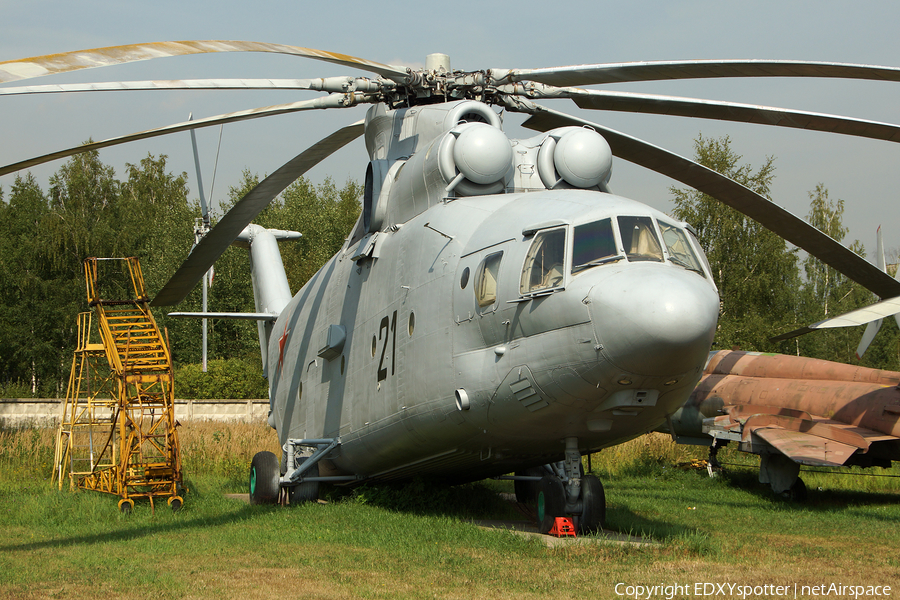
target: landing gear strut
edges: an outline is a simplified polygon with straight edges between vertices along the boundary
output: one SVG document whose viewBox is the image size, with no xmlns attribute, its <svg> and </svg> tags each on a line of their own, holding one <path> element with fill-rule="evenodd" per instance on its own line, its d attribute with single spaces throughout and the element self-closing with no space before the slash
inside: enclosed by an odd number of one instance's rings
<svg viewBox="0 0 900 600">
<path fill-rule="evenodd" d="M 799 477 L 799 469 L 800 465 L 789 458 L 779 453 L 765 453 L 760 456 L 760 466 L 759 479 L 760 483 L 768 483 L 775 494 L 789 500 L 802 502 L 806 500 L 807 492 L 805 484 Z"/>
<path fill-rule="evenodd" d="M 294 505 L 318 500 L 320 482 L 344 483 L 364 479 L 356 476 L 319 476 L 319 461 L 328 457 L 330 453 L 340 446 L 340 438 L 326 439 L 290 439 L 284 444 L 281 468 L 277 458 L 273 453 L 265 451 L 257 453 L 252 460 L 249 481 L 250 500 L 252 504 L 275 504 L 286 497 L 288 504 Z M 282 498 L 282 488 L 286 492 Z"/>
<path fill-rule="evenodd" d="M 605 520 L 606 507 L 603 486 L 597 477 L 591 474 L 584 475 L 577 438 L 566 438 L 566 452 L 564 461 L 526 470 L 516 474 L 516 497 L 519 502 L 525 502 L 527 498 L 533 500 L 536 506 L 538 530 L 545 535 L 551 530 L 557 517 L 572 517 L 579 532 L 586 533 L 600 531 Z"/>
</svg>

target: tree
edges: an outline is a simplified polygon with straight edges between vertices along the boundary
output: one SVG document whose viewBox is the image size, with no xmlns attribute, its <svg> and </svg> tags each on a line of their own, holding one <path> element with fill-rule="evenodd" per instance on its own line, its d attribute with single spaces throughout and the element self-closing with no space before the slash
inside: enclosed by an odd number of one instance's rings
<svg viewBox="0 0 900 600">
<path fill-rule="evenodd" d="M 62 364 L 66 359 L 61 349 L 66 344 L 73 325 L 60 327 L 60 317 L 67 312 L 68 304 L 55 301 L 60 285 L 61 273 L 53 267 L 43 248 L 45 229 L 49 214 L 47 199 L 32 176 L 27 174 L 23 177 L 17 176 L 12 188 L 8 204 L 2 203 L 0 210 L 0 230 L 5 231 L 0 241 L 0 328 L 3 332 L 0 342 L 0 380 L 19 382 L 27 386 L 35 395 L 40 391 L 57 391 Z"/>
<path fill-rule="evenodd" d="M 330 178 L 315 187 L 307 178 L 301 177 L 270 203 L 253 221 L 264 227 L 298 231 L 303 234 L 302 239 L 280 243 L 280 249 L 291 289 L 295 293 L 341 248 L 357 219 L 361 209 L 362 186 L 350 180 L 339 190 Z M 255 312 L 247 251 L 241 248 L 231 247 L 215 262 L 215 284 L 209 291 L 209 310 L 215 312 Z M 234 358 L 259 359 L 258 337 L 255 323 L 244 320 L 219 319 L 210 322 L 209 345 L 209 358 Z M 222 210 L 227 212 L 232 206 L 259 183 L 260 177 L 246 170 L 240 184 L 229 189 L 228 199 L 222 202 Z M 196 342 L 189 342 L 194 347 L 200 347 Z"/>
<path fill-rule="evenodd" d="M 358 219 L 361 208 L 359 200 L 363 192 L 363 187 L 349 179 L 342 189 L 338 190 L 332 179 L 328 178 L 316 188 L 306 178 L 300 178 L 286 190 L 283 194 L 257 221 L 267 227 L 274 227 L 301 232 L 303 236 L 300 240 L 282 245 L 282 254 L 292 291 L 296 293 L 341 247 Z"/>
<path fill-rule="evenodd" d="M 0 383 L 26 384 L 36 395 L 59 395 L 65 393 L 76 336 L 76 315 L 87 310 L 82 260 L 90 256 L 116 258 L 134 256 L 140 258 L 148 296 L 153 297 L 176 271 L 193 245 L 193 225 L 200 212 L 197 205 L 188 201 L 187 175 L 167 172 L 166 157 L 149 155 L 137 165 L 126 164 L 126 180 L 118 181 L 112 168 L 101 163 L 97 151 L 75 155 L 52 176 L 47 196 L 30 174 L 17 178 L 7 197 L 0 191 L 0 291 Z M 281 246 L 291 287 L 295 291 L 340 248 L 359 215 L 362 187 L 351 180 L 339 190 L 330 179 L 316 187 L 302 177 L 260 214 L 257 222 L 264 226 L 302 231 L 304 239 Z M 246 250 L 230 247 L 215 264 L 216 276 L 210 299 L 210 311 L 255 311 Z M 209 358 L 245 360 L 258 370 L 259 352 L 256 324 L 243 320 L 212 320 Z M 200 321 L 196 319 L 170 319 L 161 311 L 153 311 L 158 323 L 167 330 L 175 364 L 200 362 Z M 243 183 L 230 191 L 226 209 L 256 185 L 260 178 L 245 171 Z M 177 308 L 187 312 L 199 312 L 201 291 L 199 285 Z M 131 297 L 130 280 L 123 277 L 120 282 L 101 280 L 101 286 L 113 285 L 111 293 Z"/>
<path fill-rule="evenodd" d="M 51 216 L 48 220 L 46 232 L 50 257 L 59 267 L 80 265 L 86 256 L 110 257 L 120 255 L 125 236 L 117 226 L 120 215 L 118 209 L 120 185 L 112 168 L 102 164 L 96 150 L 75 155 L 50 178 L 50 202 Z"/>
<path fill-rule="evenodd" d="M 840 273 L 811 256 L 807 256 L 803 263 L 806 278 L 801 296 L 798 324 L 809 324 L 859 308 L 876 301 L 872 294 Z M 807 356 L 842 362 L 856 362 L 856 350 L 865 327 L 829 329 L 815 332 L 799 339 L 795 344 L 796 351 Z M 811 224 L 837 241 L 843 242 L 848 230 L 843 224 L 844 200 L 831 200 L 825 184 L 819 183 L 813 191 L 809 192 L 810 208 L 807 219 Z M 896 336 L 896 325 L 888 319 L 865 355 L 863 364 L 874 367 L 897 369 Z M 861 256 L 865 256 L 865 248 L 857 239 L 848 247 Z"/>
<path fill-rule="evenodd" d="M 772 349 L 768 337 L 784 330 L 783 325 L 791 320 L 795 313 L 799 274 L 796 251 L 788 248 L 783 239 L 756 222 L 708 195 L 695 190 L 672 187 L 675 205 L 673 216 L 693 226 L 712 266 L 713 276 L 720 294 L 720 317 L 714 347 L 728 349 L 736 346 L 746 350 Z M 741 157 L 732 150 L 730 137 L 707 139 L 700 135 L 695 142 L 695 161 L 725 175 L 767 198 L 774 173 L 774 157 L 769 157 L 756 172 L 749 164 L 740 164 Z"/>
<path fill-rule="evenodd" d="M 88 257 L 140 257 L 151 295 L 154 282 L 174 272 L 174 260 L 180 261 L 191 244 L 191 222 L 184 177 L 177 178 L 165 172 L 165 157 L 144 159 L 139 168 L 129 164 L 129 181 L 119 182 L 111 168 L 102 164 L 96 151 L 73 156 L 51 179 L 50 195 L 46 197 L 30 174 L 16 179 L 7 204 L 1 204 L 0 217 L 5 234 L 0 242 L 0 325 L 4 334 L 0 338 L 0 381 L 29 383 L 33 393 L 52 395 L 65 393 L 76 336 L 76 314 L 88 310 L 82 261 Z M 130 281 L 123 279 L 103 291 L 109 296 L 121 294 L 131 297 Z M 174 226 L 175 214 L 182 227 Z"/>
</svg>

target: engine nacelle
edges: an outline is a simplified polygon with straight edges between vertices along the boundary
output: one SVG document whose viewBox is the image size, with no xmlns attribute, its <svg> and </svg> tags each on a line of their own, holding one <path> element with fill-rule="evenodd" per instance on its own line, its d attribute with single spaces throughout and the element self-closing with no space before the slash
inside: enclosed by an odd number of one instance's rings
<svg viewBox="0 0 900 600">
<path fill-rule="evenodd" d="M 500 128 L 500 118 L 490 107 L 482 103 L 468 100 L 453 103 L 422 106 L 392 111 L 380 105 L 372 108 L 367 115 L 366 143 L 371 159 L 366 175 L 363 220 L 367 232 L 379 231 L 387 224 L 403 223 L 449 195 L 464 196 L 498 193 L 504 191 L 513 167 L 513 155 L 509 140 Z"/>
<path fill-rule="evenodd" d="M 539 148 L 537 161 L 538 173 L 544 186 L 548 189 L 571 187 L 581 189 L 598 188 L 604 190 L 611 176 L 612 164 L 612 152 L 606 140 L 593 129 L 572 126 L 550 131 Z"/>
</svg>

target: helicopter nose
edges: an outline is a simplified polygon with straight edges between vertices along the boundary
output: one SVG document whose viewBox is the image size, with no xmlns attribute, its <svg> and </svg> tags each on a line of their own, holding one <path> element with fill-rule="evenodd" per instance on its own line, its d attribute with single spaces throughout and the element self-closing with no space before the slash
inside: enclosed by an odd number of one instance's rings
<svg viewBox="0 0 900 600">
<path fill-rule="evenodd" d="M 621 271 L 591 289 L 591 315 L 595 331 L 603 346 L 603 351 L 613 364 L 628 372 L 640 375 L 665 377 L 679 375 L 704 364 L 713 340 L 719 310 L 718 295 L 710 284 L 697 273 L 661 265 L 647 265 Z"/>
</svg>

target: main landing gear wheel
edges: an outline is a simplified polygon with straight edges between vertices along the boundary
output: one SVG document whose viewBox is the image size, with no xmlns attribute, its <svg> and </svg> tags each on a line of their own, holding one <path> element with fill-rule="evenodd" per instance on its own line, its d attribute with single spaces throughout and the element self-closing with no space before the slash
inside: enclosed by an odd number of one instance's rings
<svg viewBox="0 0 900 600">
<path fill-rule="evenodd" d="M 538 493 L 539 481 L 522 481 L 516 480 L 514 483 L 516 501 L 521 504 L 530 504 L 535 501 Z M 539 467 L 532 467 L 521 471 L 517 471 L 514 475 L 521 476 L 533 476 L 540 477 L 547 473 L 546 469 Z"/>
<path fill-rule="evenodd" d="M 291 506 L 297 505 L 309 502 L 317 502 L 319 495 L 319 482 L 316 481 L 312 482 L 303 482 L 288 488 L 288 501 Z M 319 475 L 318 463 L 303 473 L 303 477 L 315 477 Z M 308 459 L 305 457 L 296 458 L 297 468 Z"/>
<path fill-rule="evenodd" d="M 593 475 L 585 475 L 581 481 L 581 488 L 582 504 L 583 510 L 578 523 L 578 528 L 580 533 L 588 533 L 599 532 L 602 528 L 606 514 L 605 495 L 603 487 L 601 483 L 597 477 Z"/>
<path fill-rule="evenodd" d="M 556 517 L 565 515 L 566 500 L 564 486 L 558 477 L 551 475 L 546 475 L 538 484 L 536 503 L 538 529 L 541 534 L 548 534 L 553 527 Z"/>
<path fill-rule="evenodd" d="M 798 477 L 787 492 L 784 493 L 784 497 L 792 501 L 803 502 L 807 499 L 807 489 L 804 482 Z"/>
<path fill-rule="evenodd" d="M 279 463 L 277 458 L 272 452 L 264 451 L 256 454 L 253 458 L 251 464 L 249 485 L 250 499 L 250 504 L 273 504 L 277 502 L 279 494 Z"/>
</svg>

